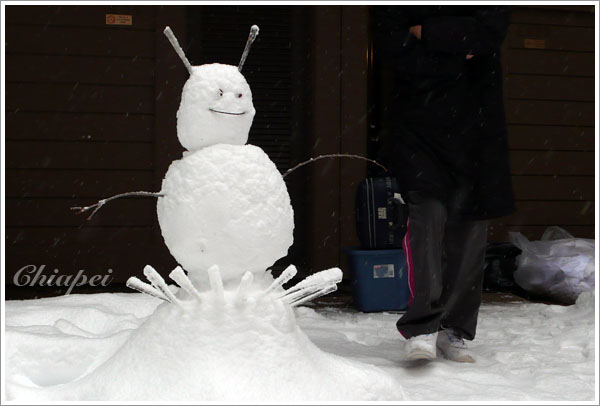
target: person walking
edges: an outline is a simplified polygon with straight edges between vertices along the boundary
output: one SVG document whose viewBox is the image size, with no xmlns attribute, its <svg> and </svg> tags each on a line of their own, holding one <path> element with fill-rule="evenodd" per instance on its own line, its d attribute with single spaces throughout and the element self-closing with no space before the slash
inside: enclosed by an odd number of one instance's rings
<svg viewBox="0 0 600 406">
<path fill-rule="evenodd" d="M 508 214 L 515 210 L 509 167 L 506 127 L 502 95 L 502 75 L 500 61 L 500 48 L 509 24 L 509 8 L 505 6 L 375 6 L 373 12 L 375 49 L 394 69 L 394 85 L 390 102 L 387 106 L 387 135 L 382 150 L 387 151 L 386 162 L 398 180 L 409 209 L 407 232 L 403 243 L 407 260 L 410 300 L 408 309 L 397 323 L 398 330 L 406 340 L 404 347 L 404 360 L 435 359 L 438 349 L 446 359 L 461 362 L 475 362 L 475 357 L 464 342 L 475 338 L 479 308 L 481 303 L 488 220 Z"/>
</svg>

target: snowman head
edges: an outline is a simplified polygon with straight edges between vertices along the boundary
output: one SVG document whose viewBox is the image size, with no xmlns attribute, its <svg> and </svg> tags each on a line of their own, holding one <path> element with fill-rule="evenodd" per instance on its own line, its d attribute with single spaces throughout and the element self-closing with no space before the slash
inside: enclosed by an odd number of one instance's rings
<svg viewBox="0 0 600 406">
<path fill-rule="evenodd" d="M 184 86 L 177 116 L 177 128 L 178 138 L 182 146 L 192 152 L 211 145 L 220 144 L 229 144 L 244 145 L 247 141 L 250 128 L 255 114 L 250 87 L 241 72 L 242 67 L 250 47 L 258 32 L 258 27 L 253 26 L 241 60 L 239 66 L 219 64 L 209 64 L 198 66 L 191 66 L 174 36 L 169 28 L 164 29 L 166 34 L 191 75 Z"/>
<path fill-rule="evenodd" d="M 219 64 L 208 64 L 193 67 L 192 74 L 184 86 L 180 105 L 177 114 L 177 130 L 179 141 L 187 150 L 194 151 L 212 145 L 222 143 L 244 145 L 247 141 L 250 128 L 255 114 L 250 87 L 244 77 L 235 66 Z"/>
</svg>

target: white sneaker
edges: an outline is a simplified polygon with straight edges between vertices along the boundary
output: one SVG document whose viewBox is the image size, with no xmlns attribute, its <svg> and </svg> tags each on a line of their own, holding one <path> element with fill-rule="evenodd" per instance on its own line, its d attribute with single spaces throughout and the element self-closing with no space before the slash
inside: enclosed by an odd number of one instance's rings
<svg viewBox="0 0 600 406">
<path fill-rule="evenodd" d="M 407 340 L 404 346 L 404 360 L 408 361 L 421 360 L 432 360 L 436 358 L 436 342 L 438 333 L 434 333 L 430 334 L 424 334 L 413 337 Z"/>
<path fill-rule="evenodd" d="M 462 338 L 458 336 L 451 330 L 444 330 L 439 332 L 437 339 L 437 347 L 445 358 L 454 362 L 469 363 L 475 363 L 475 359 L 473 355 Z"/>
</svg>

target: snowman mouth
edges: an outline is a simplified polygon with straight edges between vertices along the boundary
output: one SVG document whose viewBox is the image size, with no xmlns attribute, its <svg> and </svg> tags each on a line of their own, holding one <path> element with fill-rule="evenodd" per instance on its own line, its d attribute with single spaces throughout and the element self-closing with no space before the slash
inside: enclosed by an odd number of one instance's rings
<svg viewBox="0 0 600 406">
<path fill-rule="evenodd" d="M 243 115 L 247 113 L 245 112 L 240 113 L 236 113 L 221 111 L 210 108 L 209 109 L 210 111 L 215 113 L 231 115 Z"/>
</svg>

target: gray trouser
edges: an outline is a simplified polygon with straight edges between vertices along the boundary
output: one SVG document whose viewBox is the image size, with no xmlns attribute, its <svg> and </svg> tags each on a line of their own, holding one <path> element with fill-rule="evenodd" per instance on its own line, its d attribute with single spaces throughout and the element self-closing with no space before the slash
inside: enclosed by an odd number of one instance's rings
<svg viewBox="0 0 600 406">
<path fill-rule="evenodd" d="M 409 309 L 397 322 L 398 331 L 406 338 L 450 328 L 465 339 L 472 340 L 475 336 L 478 313 L 481 302 L 483 279 L 483 271 L 487 238 L 487 221 L 456 221 L 449 219 L 446 207 L 437 199 L 418 197 L 409 203 L 409 217 L 408 230 L 404 240 L 410 295 Z"/>
</svg>

